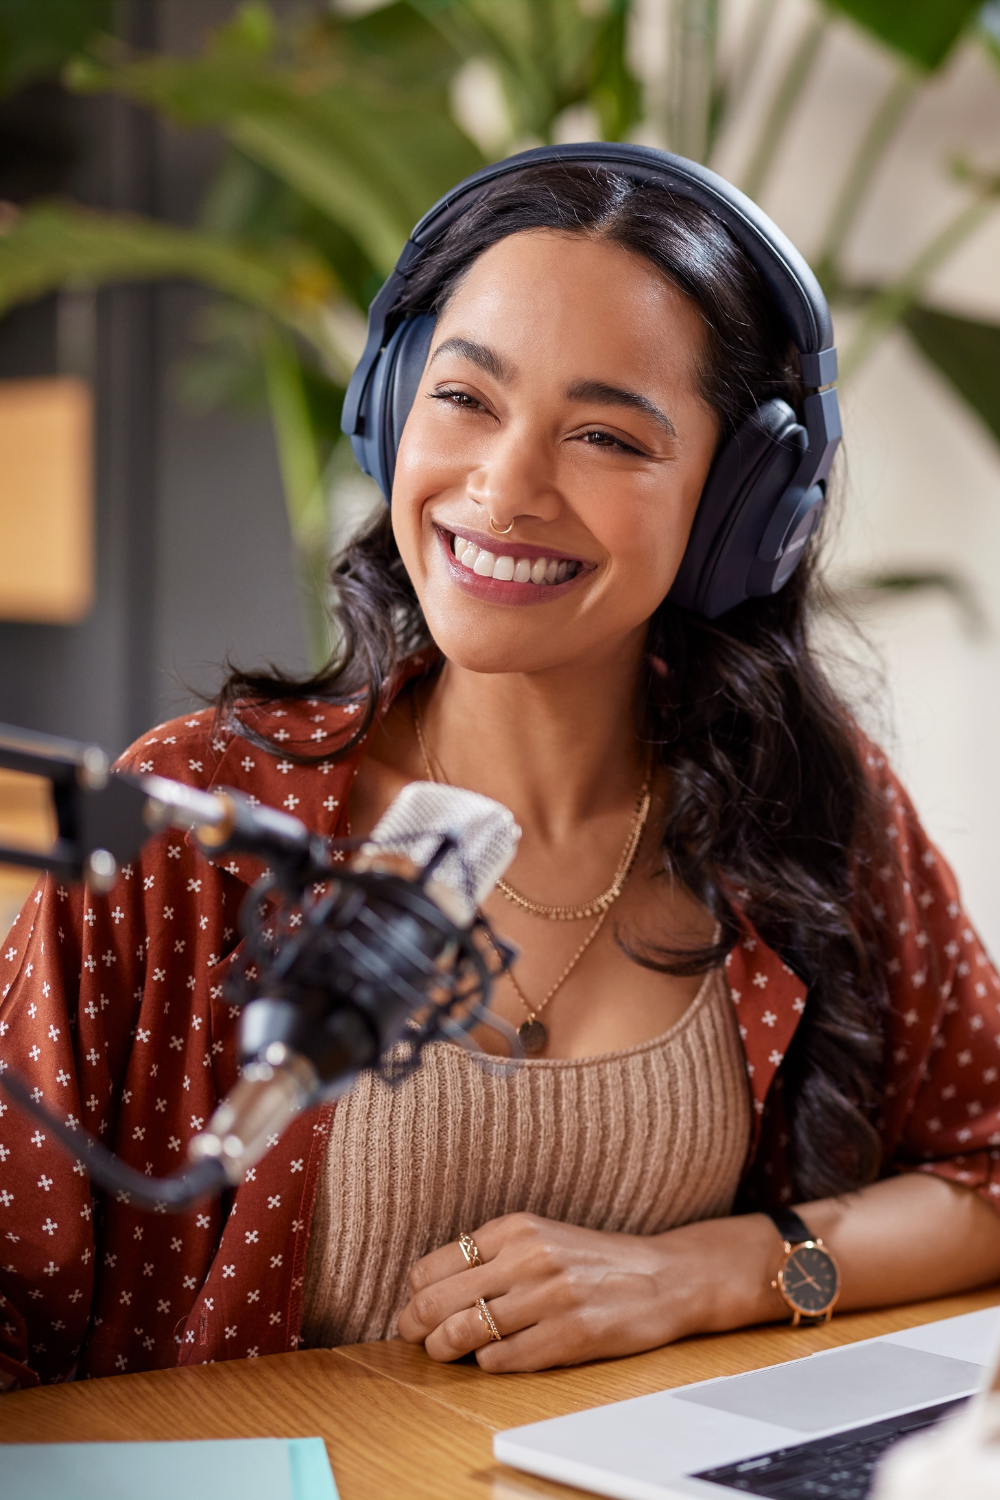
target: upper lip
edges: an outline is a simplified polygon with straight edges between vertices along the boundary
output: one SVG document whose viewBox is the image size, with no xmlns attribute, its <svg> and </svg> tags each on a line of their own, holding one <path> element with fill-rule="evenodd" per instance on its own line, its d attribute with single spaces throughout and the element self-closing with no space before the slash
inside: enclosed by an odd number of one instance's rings
<svg viewBox="0 0 1000 1500">
<path fill-rule="evenodd" d="M 515 559 L 524 558 L 536 559 L 542 557 L 557 561 L 575 562 L 586 568 L 593 565 L 577 555 L 543 544 L 513 542 L 506 537 L 479 533 L 464 527 L 457 527 L 435 522 L 437 529 L 453 537 L 459 536 L 496 556 L 509 556 Z"/>
</svg>

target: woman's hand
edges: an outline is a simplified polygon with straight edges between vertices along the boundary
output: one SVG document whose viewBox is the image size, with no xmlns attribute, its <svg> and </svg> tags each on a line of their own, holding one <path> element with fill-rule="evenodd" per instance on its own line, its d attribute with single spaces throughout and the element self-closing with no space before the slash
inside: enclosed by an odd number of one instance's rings
<svg viewBox="0 0 1000 1500">
<path fill-rule="evenodd" d="M 492 1220 L 472 1233 L 483 1264 L 470 1269 L 456 1241 L 435 1251 L 415 1264 L 410 1277 L 412 1296 L 399 1321 L 399 1334 L 410 1343 L 423 1342 L 430 1357 L 448 1362 L 474 1351 L 481 1367 L 492 1372 L 534 1370 L 639 1352 L 696 1332 L 719 1330 L 779 1317 L 786 1308 L 769 1284 L 781 1260 L 781 1243 L 771 1222 L 761 1215 L 706 1221 L 650 1237 L 588 1230 L 523 1212 Z M 493 1342 L 475 1304 L 483 1297 L 502 1339 Z"/>
</svg>

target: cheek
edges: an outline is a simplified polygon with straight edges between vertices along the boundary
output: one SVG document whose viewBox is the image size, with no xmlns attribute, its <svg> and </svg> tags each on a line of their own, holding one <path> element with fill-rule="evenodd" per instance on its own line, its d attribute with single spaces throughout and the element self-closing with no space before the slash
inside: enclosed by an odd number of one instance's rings
<svg viewBox="0 0 1000 1500">
<path fill-rule="evenodd" d="M 688 540 L 703 486 L 707 463 L 691 467 L 670 467 L 621 485 L 610 483 L 591 489 L 580 505 L 580 516 L 609 561 L 608 584 L 619 597 L 620 607 L 637 618 L 649 616 L 667 594 L 677 574 Z"/>
<path fill-rule="evenodd" d="M 421 521 L 423 504 L 431 496 L 437 494 L 454 482 L 458 468 L 428 430 L 429 424 L 411 412 L 403 431 L 397 455 L 392 495 L 392 516 L 393 530 L 403 561 L 416 584 L 423 570 L 421 562 Z"/>
</svg>

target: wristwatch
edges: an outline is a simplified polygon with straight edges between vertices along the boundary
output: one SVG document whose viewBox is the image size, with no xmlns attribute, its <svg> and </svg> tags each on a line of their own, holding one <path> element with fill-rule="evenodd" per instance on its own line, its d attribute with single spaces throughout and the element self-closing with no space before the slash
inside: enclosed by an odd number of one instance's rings
<svg viewBox="0 0 1000 1500">
<path fill-rule="evenodd" d="M 768 1212 L 784 1243 L 784 1257 L 772 1287 L 779 1292 L 793 1313 L 791 1326 L 808 1325 L 829 1321 L 840 1293 L 839 1269 L 833 1256 L 824 1246 L 822 1240 L 813 1236 L 799 1215 L 788 1208 Z"/>
</svg>

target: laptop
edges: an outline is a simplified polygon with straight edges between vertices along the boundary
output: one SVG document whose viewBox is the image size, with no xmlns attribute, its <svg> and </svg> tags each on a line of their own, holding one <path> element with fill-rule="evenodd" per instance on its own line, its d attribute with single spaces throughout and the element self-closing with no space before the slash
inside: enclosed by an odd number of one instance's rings
<svg viewBox="0 0 1000 1500">
<path fill-rule="evenodd" d="M 992 1381 L 1000 1338 L 1000 1306 L 851 1344 L 757 1371 L 700 1382 L 496 1433 L 493 1443 L 495 1458 L 517 1469 L 623 1500 L 733 1500 L 739 1494 L 785 1500 L 863 1500 L 871 1488 L 873 1468 L 889 1446 L 903 1436 L 935 1423 Z"/>
</svg>

